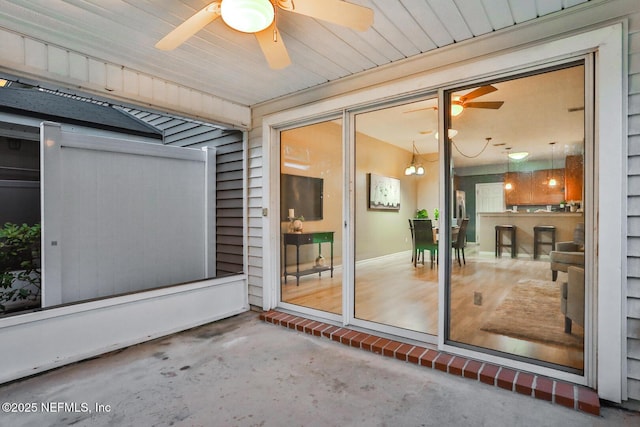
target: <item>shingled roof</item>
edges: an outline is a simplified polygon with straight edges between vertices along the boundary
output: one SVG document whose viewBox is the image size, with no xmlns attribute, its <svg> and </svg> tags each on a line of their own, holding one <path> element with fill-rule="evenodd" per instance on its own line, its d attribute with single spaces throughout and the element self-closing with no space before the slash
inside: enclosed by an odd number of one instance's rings
<svg viewBox="0 0 640 427">
<path fill-rule="evenodd" d="M 155 128 L 113 107 L 108 104 L 70 96 L 43 91 L 36 88 L 18 88 L 9 87 L 0 89 L 0 111 L 52 121 L 89 127 L 158 139 L 162 139 L 162 133 Z"/>
</svg>

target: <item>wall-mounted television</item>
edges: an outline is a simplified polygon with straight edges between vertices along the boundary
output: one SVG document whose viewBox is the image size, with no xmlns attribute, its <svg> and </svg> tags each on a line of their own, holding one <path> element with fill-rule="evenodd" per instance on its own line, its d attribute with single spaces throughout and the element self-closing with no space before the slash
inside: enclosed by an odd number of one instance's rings
<svg viewBox="0 0 640 427">
<path fill-rule="evenodd" d="M 289 209 L 293 209 L 296 217 L 303 216 L 305 221 L 318 221 L 323 219 L 323 179 L 296 175 L 281 174 L 281 190 L 280 197 L 281 201 L 280 212 L 282 221 L 289 221 L 288 215 Z"/>
</svg>

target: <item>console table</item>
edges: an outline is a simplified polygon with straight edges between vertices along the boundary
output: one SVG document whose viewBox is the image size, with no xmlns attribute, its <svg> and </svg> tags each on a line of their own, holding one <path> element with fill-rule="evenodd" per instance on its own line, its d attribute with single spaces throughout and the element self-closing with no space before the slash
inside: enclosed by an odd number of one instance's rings
<svg viewBox="0 0 640 427">
<path fill-rule="evenodd" d="M 333 277 L 334 232 L 312 232 L 308 233 L 284 233 L 284 282 L 287 283 L 287 276 L 296 276 L 296 284 L 298 287 L 300 276 L 318 273 L 320 278 L 323 271 L 330 271 Z M 311 268 L 307 269 L 301 271 L 299 259 L 300 246 L 310 244 L 318 244 L 318 256 L 322 256 L 322 243 L 330 243 L 331 256 L 330 257 L 330 266 L 319 266 L 315 265 Z M 287 272 L 287 245 L 296 245 L 296 272 Z"/>
</svg>

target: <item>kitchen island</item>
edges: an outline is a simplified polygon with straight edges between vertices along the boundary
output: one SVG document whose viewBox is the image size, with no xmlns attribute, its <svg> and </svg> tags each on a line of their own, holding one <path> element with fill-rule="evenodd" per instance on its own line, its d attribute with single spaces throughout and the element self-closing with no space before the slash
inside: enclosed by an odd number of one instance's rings
<svg viewBox="0 0 640 427">
<path fill-rule="evenodd" d="M 556 242 L 563 241 L 571 241 L 576 224 L 584 222 L 584 214 L 580 212 L 576 213 L 564 212 L 508 212 L 501 212 L 479 213 L 478 217 L 477 232 L 478 252 L 483 255 L 493 255 L 495 250 L 495 226 L 510 224 L 516 226 L 517 257 L 533 258 L 533 226 L 551 225 L 556 227 Z M 543 258 L 547 256 L 551 245 L 545 245 L 540 252 Z M 545 240 L 550 239 L 545 235 Z"/>
</svg>

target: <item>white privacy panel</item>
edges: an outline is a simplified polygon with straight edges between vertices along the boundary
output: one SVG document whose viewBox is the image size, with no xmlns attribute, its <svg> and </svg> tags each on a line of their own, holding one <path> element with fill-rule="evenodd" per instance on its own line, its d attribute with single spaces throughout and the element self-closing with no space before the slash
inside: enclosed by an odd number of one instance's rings
<svg viewBox="0 0 640 427">
<path fill-rule="evenodd" d="M 144 290 L 174 284 L 204 279 L 207 275 L 208 257 L 215 257 L 215 252 L 208 251 L 209 239 L 206 226 L 215 220 L 215 205 L 208 205 L 207 189 L 215 188 L 215 166 L 207 165 L 207 153 L 197 150 L 162 146 L 62 131 L 59 125 L 45 122 L 42 126 L 43 244 L 43 307 Z"/>
</svg>

